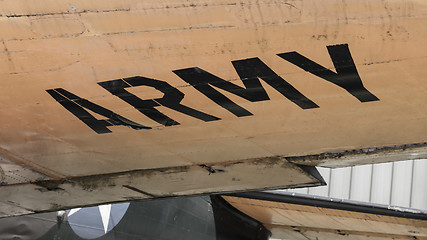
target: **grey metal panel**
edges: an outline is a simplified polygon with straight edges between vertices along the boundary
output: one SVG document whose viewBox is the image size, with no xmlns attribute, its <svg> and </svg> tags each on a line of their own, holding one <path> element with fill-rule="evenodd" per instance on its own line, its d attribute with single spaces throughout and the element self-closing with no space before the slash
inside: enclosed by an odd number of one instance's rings
<svg viewBox="0 0 427 240">
<path fill-rule="evenodd" d="M 413 161 L 404 161 L 400 162 L 393 162 L 393 170 L 391 194 L 391 200 L 390 205 L 400 206 L 405 207 L 410 207 L 411 191 L 412 179 Z"/>
<path fill-rule="evenodd" d="M 373 165 L 373 173 L 371 192 L 371 197 L 370 202 L 374 203 L 383 204 L 390 204 L 390 198 L 391 186 L 393 166 L 392 163 L 384 163 L 380 164 Z"/>
<path fill-rule="evenodd" d="M 319 167 L 318 169 L 328 186 L 314 187 L 288 190 L 292 192 L 337 198 L 348 199 L 358 201 L 367 202 L 413 208 L 423 210 L 427 210 L 427 158 L 420 160 L 410 160 L 390 163 L 372 164 L 352 167 L 332 169 Z"/>
<path fill-rule="evenodd" d="M 411 208 L 422 209 L 427 209 L 427 160 L 416 160 L 414 161 L 413 170 L 412 191 Z"/>
<path fill-rule="evenodd" d="M 371 196 L 372 172 L 373 166 L 371 165 L 364 165 L 362 166 L 357 166 L 352 168 L 352 174 L 350 190 L 350 199 L 353 200 L 360 201 L 369 202 Z"/>
<path fill-rule="evenodd" d="M 308 194 L 320 196 L 329 196 L 329 186 L 331 171 L 331 169 L 327 168 L 318 168 L 318 170 L 324 179 L 327 184 L 328 185 L 316 187 L 312 187 L 308 188 Z"/>
<path fill-rule="evenodd" d="M 332 169 L 332 171 L 330 180 L 329 197 L 349 199 L 350 190 L 351 168 L 339 168 L 335 169 Z"/>
<path fill-rule="evenodd" d="M 297 188 L 295 189 L 289 189 L 290 192 L 300 193 L 304 194 L 308 194 L 308 188 Z"/>
</svg>

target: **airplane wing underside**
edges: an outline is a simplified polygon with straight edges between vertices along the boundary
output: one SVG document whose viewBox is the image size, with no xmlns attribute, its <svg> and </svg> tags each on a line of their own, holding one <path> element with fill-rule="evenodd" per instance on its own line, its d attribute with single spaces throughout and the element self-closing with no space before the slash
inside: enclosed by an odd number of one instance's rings
<svg viewBox="0 0 427 240">
<path fill-rule="evenodd" d="M 427 213 L 419 210 L 345 200 L 291 193 L 270 191 L 272 192 L 262 192 L 240 193 L 223 197 L 234 207 L 261 223 L 270 230 L 275 239 L 313 240 L 334 239 L 374 239 L 379 240 L 384 239 L 427 239 Z"/>
<path fill-rule="evenodd" d="M 325 183 L 314 167 L 300 167 L 294 164 L 278 159 L 264 159 L 256 161 L 220 164 L 207 167 L 198 165 L 181 167 L 131 171 L 127 172 L 101 175 L 70 178 L 63 180 L 47 180 L 30 183 L 10 184 L 1 187 L 0 196 L 0 217 L 58 210 L 91 205 L 95 203 L 120 202 L 141 199 L 147 199 L 202 194 L 208 192 L 230 192 L 254 189 L 282 188 L 304 186 L 315 186 Z"/>
<path fill-rule="evenodd" d="M 69 1 L 5 0 L 0 2 L 0 181 L 0 217 L 10 216 L 112 202 L 140 199 L 291 187 L 324 184 L 313 166 L 338 167 L 427 157 L 427 81 L 427 47 L 426 40 L 427 2 L 419 0 L 397 1 L 392 0 L 302 1 L 250 0 L 172 0 L 124 1 L 119 0 Z"/>
</svg>

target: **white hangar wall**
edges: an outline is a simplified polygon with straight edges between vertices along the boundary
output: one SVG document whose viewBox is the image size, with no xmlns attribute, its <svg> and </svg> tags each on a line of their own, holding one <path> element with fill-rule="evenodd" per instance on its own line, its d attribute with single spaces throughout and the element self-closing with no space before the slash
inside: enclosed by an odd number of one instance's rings
<svg viewBox="0 0 427 240">
<path fill-rule="evenodd" d="M 333 169 L 319 167 L 318 169 L 327 183 L 327 186 L 293 189 L 287 191 L 313 195 L 367 202 L 404 207 L 423 210 L 427 210 L 427 158 L 420 160 L 411 160 L 395 162 L 376 164 L 363 165 L 359 166 Z"/>
</svg>

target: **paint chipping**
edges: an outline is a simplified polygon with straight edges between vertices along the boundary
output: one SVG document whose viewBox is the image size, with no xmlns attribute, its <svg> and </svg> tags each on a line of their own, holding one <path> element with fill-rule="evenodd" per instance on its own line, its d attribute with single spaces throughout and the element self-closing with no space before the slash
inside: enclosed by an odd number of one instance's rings
<svg viewBox="0 0 427 240">
<path fill-rule="evenodd" d="M 341 151 L 333 152 L 327 152 L 319 154 L 312 155 L 298 156 L 288 156 L 284 158 L 290 162 L 301 164 L 310 165 L 316 165 L 320 162 L 324 160 L 338 159 L 348 157 L 360 157 L 367 156 L 384 153 L 385 154 L 396 152 L 402 152 L 406 150 L 409 150 L 423 148 L 427 146 L 426 142 L 421 143 L 388 146 L 383 147 L 371 148 L 357 149 Z"/>
<path fill-rule="evenodd" d="M 222 169 L 215 169 L 211 166 L 209 166 L 205 164 L 201 164 L 200 167 L 202 167 L 202 168 L 207 170 L 209 172 L 209 176 L 211 174 L 223 172 L 226 172 L 226 170 Z"/>
</svg>

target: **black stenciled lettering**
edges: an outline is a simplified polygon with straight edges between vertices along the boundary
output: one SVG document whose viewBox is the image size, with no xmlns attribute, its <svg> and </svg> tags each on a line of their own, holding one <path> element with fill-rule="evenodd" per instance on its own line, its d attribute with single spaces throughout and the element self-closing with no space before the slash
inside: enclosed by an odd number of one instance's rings
<svg viewBox="0 0 427 240">
<path fill-rule="evenodd" d="M 197 67 L 175 70 L 173 72 L 196 89 L 216 103 L 229 111 L 239 117 L 254 115 L 228 98 L 212 87 L 214 86 L 243 98 L 249 101 L 254 102 L 269 100 L 269 98 L 259 79 L 263 80 L 278 91 L 284 96 L 296 104 L 303 109 L 317 108 L 318 106 L 306 97 L 272 70 L 258 58 L 252 58 L 241 60 L 231 62 L 234 67 L 245 87 L 245 89 L 228 81 L 222 79 Z"/>
<path fill-rule="evenodd" d="M 151 119 L 165 126 L 179 125 L 179 123 L 154 108 L 161 105 L 190 116 L 205 121 L 213 121 L 221 119 L 216 117 L 199 111 L 183 105 L 180 103 L 184 97 L 184 93 L 183 93 L 166 82 L 138 76 L 129 78 L 100 82 L 98 84 L 108 91 L 126 102 Z M 132 87 L 136 87 L 139 86 L 150 86 L 165 94 L 162 98 L 144 100 L 125 90 L 125 88 Z"/>
<path fill-rule="evenodd" d="M 252 83 L 252 86 L 258 86 L 262 87 L 258 79 L 261 79 L 279 92 L 284 96 L 297 105 L 301 108 L 304 109 L 318 108 L 320 106 L 317 105 L 301 93 L 290 84 L 272 70 L 263 62 L 258 58 L 251 58 L 242 60 L 234 61 L 232 63 L 234 67 L 240 78 L 243 82 Z M 251 84 L 247 84 L 247 88 L 251 88 Z"/>
<path fill-rule="evenodd" d="M 355 65 L 347 44 L 337 45 L 327 46 L 328 51 L 337 73 L 335 73 L 296 52 L 290 52 L 278 54 L 280 57 L 305 70 L 338 86 L 345 89 L 348 92 L 362 102 L 378 101 L 379 99 L 364 87 Z"/>
<path fill-rule="evenodd" d="M 109 110 L 80 97 L 73 94 L 61 88 L 52 89 L 46 90 L 52 97 L 66 109 L 78 118 L 98 134 L 109 133 L 112 131 L 107 128 L 109 126 L 118 126 L 120 125 L 130 127 L 134 129 L 151 129 L 151 127 L 144 126 L 123 117 Z M 98 120 L 87 111 L 84 108 L 103 116 L 108 119 L 102 120 Z"/>
</svg>

